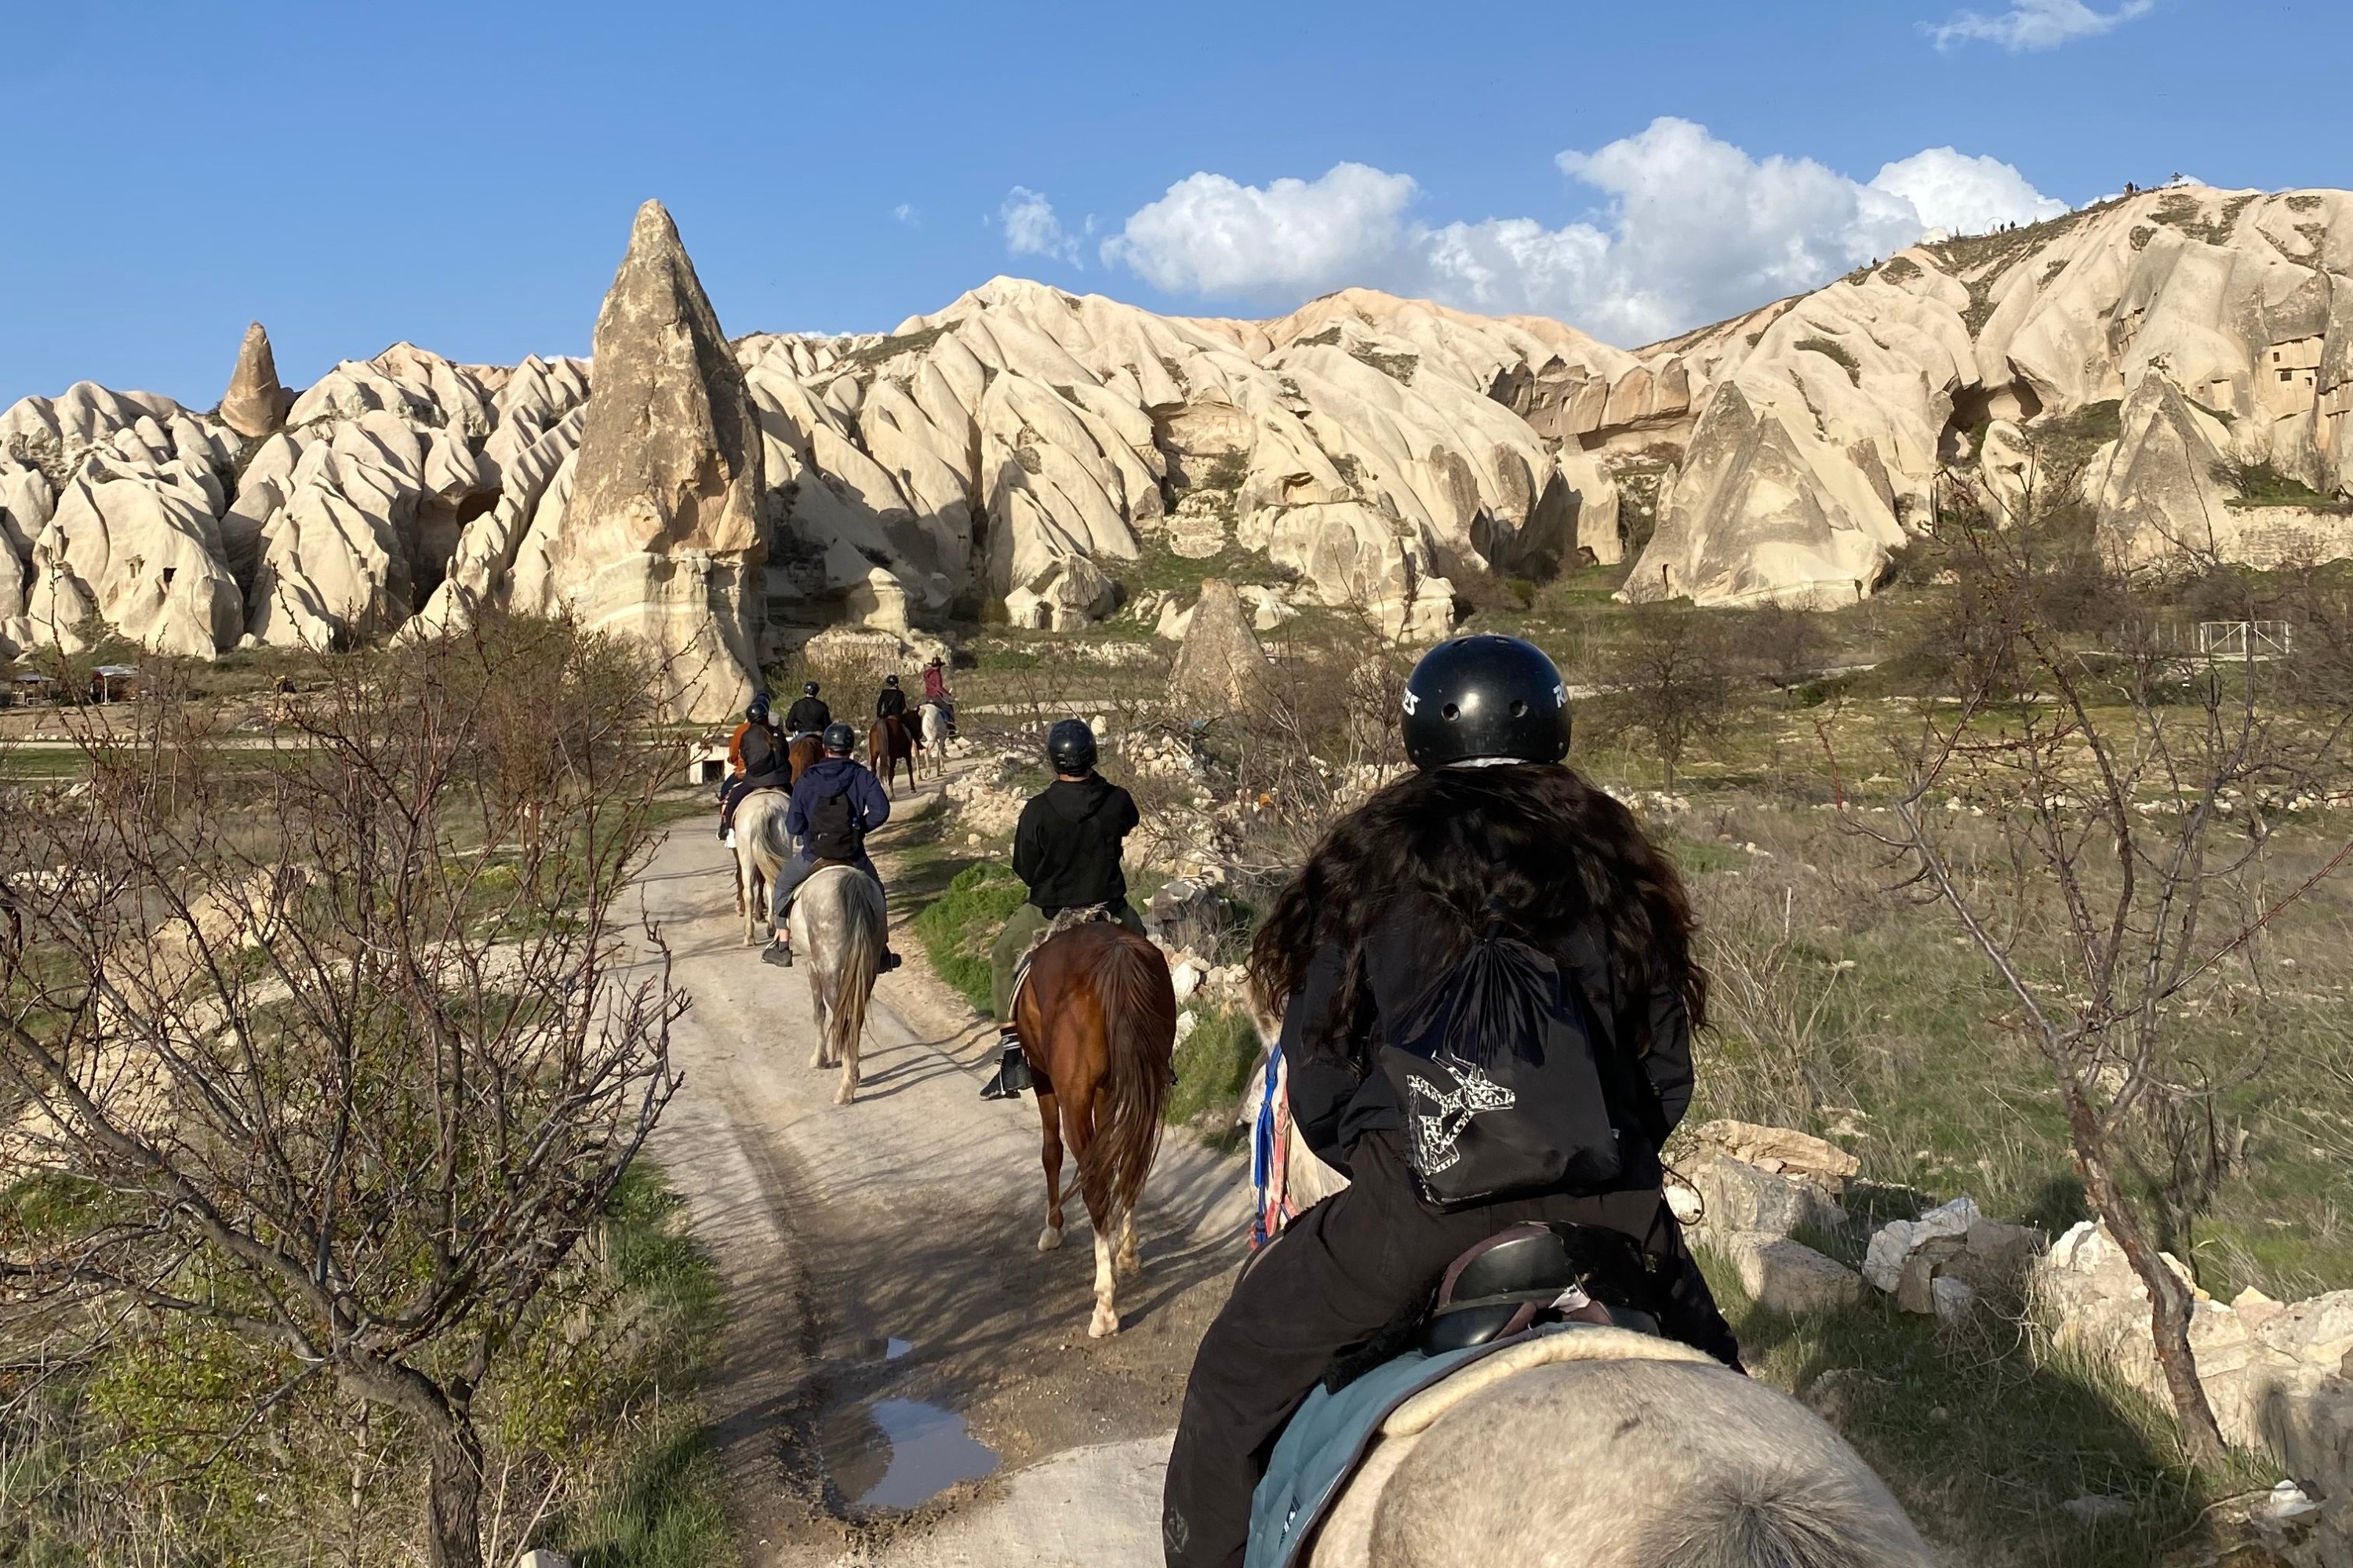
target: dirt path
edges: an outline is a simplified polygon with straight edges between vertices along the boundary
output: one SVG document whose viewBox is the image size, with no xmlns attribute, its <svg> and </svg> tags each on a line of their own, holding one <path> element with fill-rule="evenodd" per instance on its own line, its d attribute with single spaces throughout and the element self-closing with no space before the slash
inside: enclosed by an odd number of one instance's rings
<svg viewBox="0 0 2353 1568">
<path fill-rule="evenodd" d="M 1073 1203 L 1067 1244 L 1050 1255 L 1034 1250 L 1044 1203 L 1035 1101 L 981 1103 L 990 1033 L 923 966 L 913 934 L 902 928 L 893 943 L 910 962 L 878 988 L 858 1104 L 834 1107 L 835 1073 L 811 1070 L 812 1024 L 804 974 L 770 968 L 743 946 L 732 903 L 732 861 L 699 819 L 675 829 L 644 877 L 645 909 L 660 927 L 693 1006 L 674 1034 L 673 1057 L 687 1075 L 653 1146 L 721 1266 L 732 1308 L 720 1368 L 707 1394 L 717 1449 L 730 1481 L 748 1565 L 874 1563 L 1157 1563 L 1157 1472 L 1192 1352 L 1238 1262 L 1249 1207 L 1240 1161 L 1175 1138 L 1164 1144 L 1140 1224 L 1145 1275 L 1123 1293 L 1124 1332 L 1099 1342 L 1085 1336 L 1093 1262 L 1082 1206 Z M 933 1477 L 985 1465 L 945 1411 L 998 1459 L 994 1476 L 956 1485 L 913 1510 L 858 1507 L 860 1498 L 923 1492 Z"/>
</svg>

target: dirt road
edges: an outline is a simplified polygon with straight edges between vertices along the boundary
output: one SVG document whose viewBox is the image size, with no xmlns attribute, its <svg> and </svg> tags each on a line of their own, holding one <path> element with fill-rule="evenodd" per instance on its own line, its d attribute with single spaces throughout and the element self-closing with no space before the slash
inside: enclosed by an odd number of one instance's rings
<svg viewBox="0 0 2353 1568">
<path fill-rule="evenodd" d="M 922 965 L 912 930 L 894 938 L 910 963 L 878 988 L 857 1104 L 833 1106 L 836 1074 L 811 1069 L 812 1022 L 804 971 L 772 969 L 743 945 L 732 902 L 732 860 L 699 818 L 675 829 L 644 877 L 644 901 L 693 1001 L 672 1047 L 686 1079 L 653 1144 L 723 1271 L 731 1311 L 721 1367 L 708 1395 L 715 1443 L 730 1482 L 749 1565 L 867 1563 L 917 1568 L 956 1563 L 1156 1564 L 1159 1468 L 1193 1350 L 1239 1262 L 1249 1206 L 1242 1162 L 1175 1137 L 1163 1145 L 1141 1221 L 1145 1277 L 1122 1290 L 1124 1331 L 1102 1341 L 1086 1338 L 1092 1271 L 1091 1232 L 1074 1199 L 1067 1244 L 1052 1255 L 1035 1251 L 1044 1205 L 1035 1100 L 980 1102 L 991 1035 Z"/>
</svg>

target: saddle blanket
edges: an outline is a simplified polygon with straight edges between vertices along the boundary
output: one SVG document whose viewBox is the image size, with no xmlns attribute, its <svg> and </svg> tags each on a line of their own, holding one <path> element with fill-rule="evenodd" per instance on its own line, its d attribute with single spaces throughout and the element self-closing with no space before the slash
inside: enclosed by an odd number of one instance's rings
<svg viewBox="0 0 2353 1568">
<path fill-rule="evenodd" d="M 1306 1548 L 1368 1456 L 1384 1440 L 1415 1438 L 1456 1404 L 1504 1379 L 1531 1368 L 1557 1361 L 1603 1360 L 1667 1360 L 1716 1365 L 1705 1353 L 1684 1344 L 1621 1329 L 1581 1324 L 1540 1326 L 1516 1336 L 1430 1357 L 1412 1351 L 1369 1372 L 1334 1395 L 1319 1383 L 1283 1430 L 1253 1497 L 1245 1568 L 1293 1568 L 1305 1560 Z"/>
</svg>

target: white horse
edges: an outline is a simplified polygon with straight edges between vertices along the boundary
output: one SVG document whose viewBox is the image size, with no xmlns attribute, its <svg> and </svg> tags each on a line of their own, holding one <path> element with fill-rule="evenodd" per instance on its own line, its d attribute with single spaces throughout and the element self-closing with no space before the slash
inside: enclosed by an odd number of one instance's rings
<svg viewBox="0 0 2353 1568">
<path fill-rule="evenodd" d="M 947 719 L 943 705 L 926 702 L 919 709 L 920 728 L 916 739 L 915 764 L 919 770 L 925 758 L 930 758 L 934 774 L 944 777 L 946 770 L 945 743 L 947 738 Z"/>
<path fill-rule="evenodd" d="M 786 825 L 791 796 L 783 789 L 762 789 L 746 796 L 738 805 L 733 820 L 738 911 L 744 920 L 744 946 L 754 946 L 765 938 L 768 931 L 767 889 L 794 852 Z"/>
<path fill-rule="evenodd" d="M 1796 1400 L 1676 1341 L 1613 1329 L 1578 1328 L 1500 1351 L 1417 1395 L 1385 1419 L 1377 1440 L 1318 1530 L 1308 1568 L 1493 1568 L 1496 1563 L 1565 1563 L 1586 1568 L 1935 1568 L 1936 1560 L 1888 1489 L 1836 1432 Z M 1348 1179 L 1313 1154 L 1286 1118 L 1285 1192 L 1300 1211 L 1345 1188 Z"/>
<path fill-rule="evenodd" d="M 1675 1342 L 1611 1329 L 1573 1329 L 1500 1351 L 1409 1400 L 1384 1420 L 1377 1441 L 1321 1527 L 1309 1568 L 1491 1568 L 1497 1563 L 1564 1563 L 1585 1568 L 1933 1568 L 1936 1561 L 1889 1490 L 1834 1430 L 1792 1398 Z"/>
<path fill-rule="evenodd" d="M 796 892 L 788 918 L 792 945 L 807 974 L 819 1041 L 810 1066 L 820 1069 L 839 1065 L 842 1072 L 835 1103 L 851 1104 L 858 1086 L 860 1041 L 886 937 L 886 911 L 882 888 L 863 872 L 849 866 L 828 865 L 817 870 Z"/>
</svg>

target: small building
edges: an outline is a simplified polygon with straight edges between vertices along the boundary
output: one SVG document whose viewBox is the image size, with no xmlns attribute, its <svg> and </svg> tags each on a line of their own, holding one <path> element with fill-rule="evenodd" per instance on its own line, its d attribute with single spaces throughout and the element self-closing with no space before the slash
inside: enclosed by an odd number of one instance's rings
<svg viewBox="0 0 2353 1568">
<path fill-rule="evenodd" d="M 689 782 L 697 785 L 717 784 L 726 777 L 729 759 L 728 741 L 706 739 L 696 746 L 690 755 L 689 768 Z"/>
<path fill-rule="evenodd" d="M 139 672 L 133 667 L 116 665 L 100 665 L 92 670 L 89 700 L 94 704 L 105 704 L 131 700 L 136 697 Z"/>
<path fill-rule="evenodd" d="M 53 694 L 55 683 L 52 677 L 26 671 L 15 675 L 0 684 L 0 706 L 32 705 L 47 700 Z"/>
</svg>

